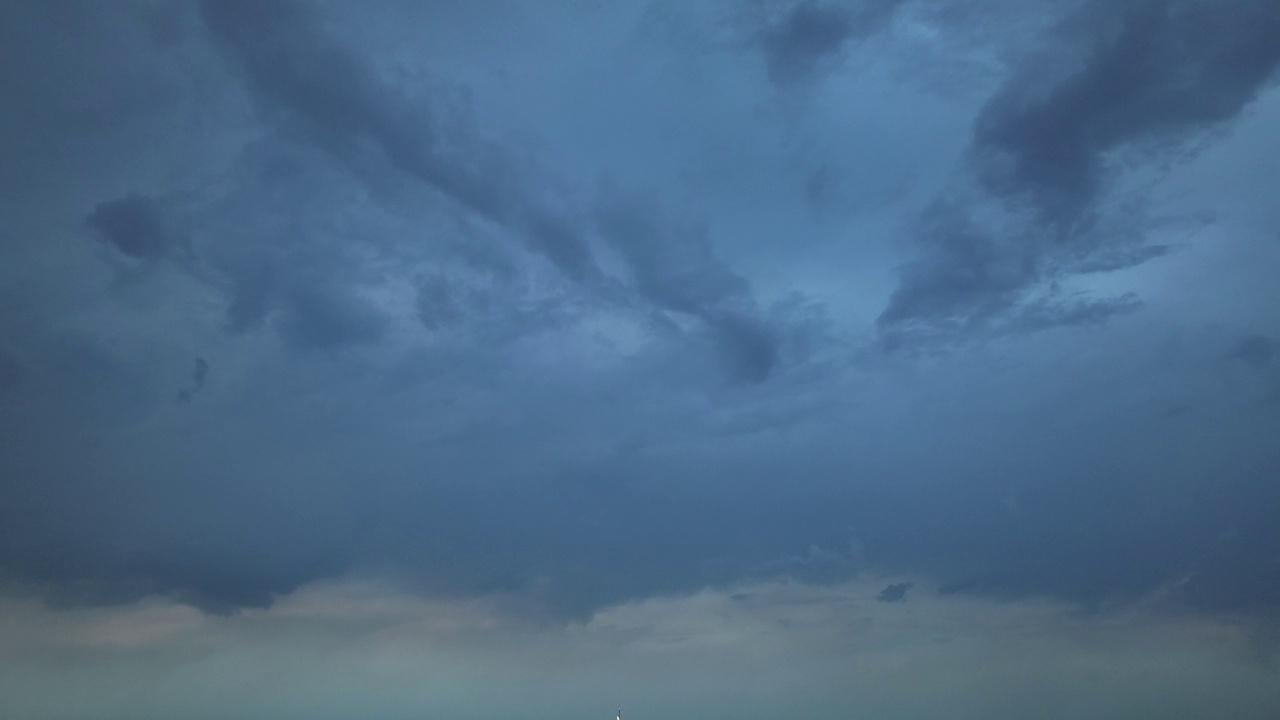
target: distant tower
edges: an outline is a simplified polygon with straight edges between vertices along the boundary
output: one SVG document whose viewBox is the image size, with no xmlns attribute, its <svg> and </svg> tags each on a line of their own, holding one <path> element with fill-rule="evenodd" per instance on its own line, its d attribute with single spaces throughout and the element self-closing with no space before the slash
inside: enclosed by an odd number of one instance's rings
<svg viewBox="0 0 1280 720">
<path fill-rule="evenodd" d="M 616 720 L 621 720 L 621 712 L 620 707 L 617 712 L 617 715 Z"/>
</svg>

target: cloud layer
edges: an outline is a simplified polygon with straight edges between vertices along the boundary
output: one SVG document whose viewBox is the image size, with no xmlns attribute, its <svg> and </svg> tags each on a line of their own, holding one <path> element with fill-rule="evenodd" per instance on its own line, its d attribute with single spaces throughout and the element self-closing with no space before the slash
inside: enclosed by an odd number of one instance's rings
<svg viewBox="0 0 1280 720">
<path fill-rule="evenodd" d="M 1116 195 L 1126 177 L 1160 172 L 1163 165 L 1185 159 L 1209 135 L 1222 132 L 1273 81 L 1280 62 L 1280 19 L 1264 2 L 1143 1 L 1087 4 L 1062 20 L 1043 57 L 1033 57 L 1010 75 L 977 114 L 959 189 L 937 198 L 921 224 L 922 257 L 907 264 L 879 324 L 891 334 L 900 329 L 964 333 L 989 324 L 1029 327 L 1024 305 L 1035 289 L 1062 278 L 1121 270 L 1164 256 L 1170 248 L 1149 239 L 1147 214 L 1126 206 L 1143 203 L 1142 195 Z M 1052 297 L 1056 310 L 1038 312 L 1030 326 L 1096 321 L 1134 308 L 1129 296 L 1075 301 Z M 1116 215 L 1131 216 L 1118 226 Z"/>
<path fill-rule="evenodd" d="M 524 619 L 589 622 L 610 609 L 785 576 L 819 587 L 883 573 L 909 574 L 919 585 L 875 581 L 885 613 L 942 597 L 1050 598 L 1094 611 L 1160 600 L 1193 613 L 1270 613 L 1280 601 L 1279 378 L 1276 359 L 1275 222 L 1264 187 L 1280 181 L 1273 158 L 1280 17 L 1266 0 L 949 4 L 932 0 L 608 5 L 405 6 L 206 0 L 197 4 L 6 7 L 4 91 L 25 113 L 2 120 L 6 213 L 0 277 L 0 572 L 6 592 L 38 596 L 69 613 L 140 602 L 181 602 L 220 616 L 268 607 L 315 583 L 356 574 L 394 579 L 414 595 L 454 603 L 499 598 Z M 1036 28 L 1034 44 L 1004 36 L 1003 27 Z"/>
<path fill-rule="evenodd" d="M 1250 661 L 1252 651 L 1238 627 L 1143 612 L 1085 618 L 1056 603 L 1011 604 L 935 597 L 903 603 L 875 602 L 875 583 L 848 583 L 821 589 L 786 583 L 751 584 L 720 592 L 626 603 L 570 628 L 523 624 L 489 604 L 432 602 L 367 581 L 311 586 L 268 611 L 252 611 L 235 618 L 213 618 L 164 602 L 73 617 L 10 601 L 3 610 L 24 622 L 5 625 L 0 646 L 0 684 L 9 707 L 29 717 L 204 717 L 285 718 L 364 714 L 405 719 L 426 714 L 496 717 L 517 713 L 537 718 L 608 715 L 621 703 L 623 714 L 644 717 L 772 717 L 780 714 L 879 713 L 916 718 L 978 718 L 1042 712 L 1050 716 L 1198 718 L 1213 712 L 1246 719 L 1265 718 L 1278 700 L 1273 670 Z M 135 698 L 126 688 L 148 687 Z"/>
</svg>

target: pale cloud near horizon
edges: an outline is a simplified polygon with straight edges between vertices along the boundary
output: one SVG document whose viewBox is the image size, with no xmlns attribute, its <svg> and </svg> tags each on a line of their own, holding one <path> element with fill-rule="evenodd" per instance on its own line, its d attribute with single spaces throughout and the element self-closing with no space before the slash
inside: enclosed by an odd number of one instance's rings
<svg viewBox="0 0 1280 720">
<path fill-rule="evenodd" d="M 28 601 L 6 600 L 0 634 L 0 686 L 10 711 L 24 718 L 283 718 L 460 716 L 604 717 L 619 703 L 629 718 L 825 716 L 831 713 L 925 718 L 1042 717 L 1265 718 L 1278 698 L 1275 663 L 1259 656 L 1241 619 L 1199 617 L 1162 609 L 1157 598 L 1142 607 L 1087 613 L 1053 601 L 1007 603 L 925 591 L 908 603 L 878 603 L 875 595 L 893 578 L 866 579 L 822 588 L 783 580 L 624 603 L 567 626 L 541 623 L 506 608 L 501 597 L 431 601 L 372 579 L 328 582 L 300 589 L 268 609 L 217 618 L 159 598 L 126 607 L 55 611 Z"/>
</svg>

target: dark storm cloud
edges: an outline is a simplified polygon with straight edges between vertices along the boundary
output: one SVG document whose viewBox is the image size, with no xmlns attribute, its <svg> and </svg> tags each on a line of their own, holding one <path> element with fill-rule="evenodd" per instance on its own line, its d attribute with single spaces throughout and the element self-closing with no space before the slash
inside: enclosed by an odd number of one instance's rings
<svg viewBox="0 0 1280 720">
<path fill-rule="evenodd" d="M 684 227 L 664 224 L 656 206 L 636 200 L 609 201 L 598 215 L 603 235 L 626 261 L 638 291 L 657 305 L 675 311 L 696 315 L 723 304 L 747 299 L 749 288 L 745 280 L 715 260 L 706 229 L 695 225 Z"/>
<path fill-rule="evenodd" d="M 814 71 L 820 60 L 838 51 L 852 34 L 852 22 L 845 9 L 817 6 L 811 3 L 800 3 L 790 12 L 785 19 L 765 34 L 762 43 L 770 77 L 776 82 L 782 83 L 805 77 Z"/>
<path fill-rule="evenodd" d="M 1074 289 L 1067 278 L 1131 267 L 1167 253 L 1123 221 L 1106 219 L 1111 156 L 1132 151 L 1159 160 L 1231 119 L 1258 88 L 1265 38 L 1249 26 L 1247 2 L 1222 5 L 1221 18 L 1192 3 L 1090 5 L 1083 26 L 1060 29 L 1068 70 L 1029 61 L 987 105 L 973 132 L 964 188 L 919 218 L 921 254 L 905 266 L 879 329 L 906 343 L 1003 338 L 921 363 L 885 354 L 850 369 L 869 296 L 842 274 L 856 264 L 884 274 L 883 256 L 822 253 L 819 229 L 770 204 L 788 195 L 785 167 L 735 162 L 757 150 L 746 140 L 724 152 L 707 139 L 757 137 L 666 86 L 666 73 L 695 76 L 708 67 L 656 62 L 643 83 L 605 62 L 584 74 L 671 114 L 670 129 L 626 128 L 637 144 L 577 141 L 619 108 L 594 106 L 599 87 L 588 82 L 576 124 L 548 145 L 623 185 L 677 134 L 671 176 L 638 180 L 683 195 L 649 201 L 614 192 L 580 215 L 543 198 L 551 185 L 505 152 L 450 128 L 445 100 L 423 101 L 375 73 L 373 58 L 311 4 L 204 2 L 203 25 L 165 41 L 194 66 L 211 38 L 237 71 L 226 89 L 236 119 L 247 87 L 261 115 L 210 147 L 258 134 L 229 164 L 217 153 L 155 202 L 139 195 L 101 205 L 88 222 L 99 240 L 133 258 L 170 257 L 169 221 L 198 249 L 133 286 L 104 288 L 101 255 L 78 233 L 72 280 L 51 289 L 14 273 L 31 259 L 1 246 L 0 291 L 30 295 L 34 309 L 0 310 L 0 337 L 24 372 L 9 384 L 0 353 L 0 563 L 6 581 L 33 582 L 62 604 L 124 602 L 162 593 L 216 613 L 263 606 L 306 583 L 351 572 L 392 575 L 425 594 L 505 594 L 550 617 L 585 617 L 612 603 L 778 574 L 823 584 L 872 568 L 1005 597 L 1050 596 L 1092 605 L 1139 597 L 1175 582 L 1195 606 L 1216 609 L 1275 605 L 1275 413 L 1219 397 L 1224 356 L 1261 367 L 1275 365 L 1272 341 L 1204 342 L 1198 361 L 1161 335 L 1191 334 L 1177 317 L 1155 331 L 1128 318 L 1142 301 L 1122 288 L 1105 297 Z M 810 77 L 893 10 L 890 3 L 790 6 L 765 45 L 786 78 Z M 685 181 L 728 156 L 759 184 L 744 201 L 735 182 L 705 206 Z M 539 110 L 530 96 L 580 80 L 539 83 L 515 71 L 475 97 L 500 96 L 496 111 Z M 752 55 L 714 69 L 752 102 L 774 96 Z M 1242 81 L 1232 86 L 1227 29 L 1244 32 Z M 1197 412 L 1152 419 L 1152 404 L 1176 395 Z M 77 222 L 96 196 L 53 204 L 58 220 Z M 735 382 L 725 383 L 685 349 L 714 352 Z M 223 76 L 218 65 L 195 72 L 201 104 Z M 191 405 L 173 408 L 174 372 L 188 372 Z M 1064 132 L 1064 148 L 1046 149 L 1040 122 Z M 858 173 L 834 153 L 823 160 L 842 178 Z M 448 199 L 445 213 L 419 212 L 435 194 Z M 50 340 L 69 327 L 87 334 L 82 342 Z M 694 221 L 663 211 L 688 199 Z M 1009 215 L 1003 223 L 983 219 L 993 204 Z M 885 588 L 886 602 L 906 596 L 898 583 Z M 372 24 L 394 5 L 369 5 Z"/>
<path fill-rule="evenodd" d="M 624 260 L 638 292 L 659 308 L 701 319 L 736 377 L 757 383 L 767 379 L 778 359 L 778 342 L 773 330 L 757 314 L 749 282 L 716 259 L 707 229 L 695 223 L 681 223 L 664 218 L 656 204 L 633 197 L 623 198 L 612 192 L 603 202 L 597 216 L 602 235 Z"/>
<path fill-rule="evenodd" d="M 190 387 L 180 388 L 176 399 L 180 402 L 190 402 L 198 392 L 203 389 L 209 372 L 209 363 L 203 358 L 195 358 L 193 368 Z"/>
<path fill-rule="evenodd" d="M 865 35 L 891 15 L 901 0 L 866 0 L 862 2 L 844 3 L 799 2 L 779 21 L 763 33 L 761 43 L 769 76 L 776 83 L 784 84 L 809 78 L 820 68 L 823 62 L 837 55 L 847 43 Z"/>
<path fill-rule="evenodd" d="M 730 312 L 712 314 L 704 318 L 712 337 L 735 379 L 748 382 L 761 383 L 768 379 L 779 360 L 779 339 L 775 331 L 764 321 L 747 315 Z"/>
<path fill-rule="evenodd" d="M 135 195 L 101 203 L 88 215 L 87 222 L 98 234 L 101 240 L 112 245 L 122 253 L 133 258 L 154 258 L 162 256 L 170 245 L 159 211 L 152 199 Z"/>
<path fill-rule="evenodd" d="M 338 155 L 354 152 L 356 143 L 365 137 L 381 149 L 387 160 L 403 170 L 422 174 L 432 151 L 432 131 L 428 119 L 390 93 L 368 69 L 346 51 L 332 44 L 322 35 L 309 6 L 292 2 L 255 3 L 236 0 L 212 0 L 200 3 L 201 17 L 214 36 L 228 47 L 242 67 L 248 84 L 268 108 L 278 109 L 304 124 L 312 140 Z"/>
<path fill-rule="evenodd" d="M 1029 289 L 1049 278 L 1127 268 L 1167 254 L 1168 248 L 1148 244 L 1142 230 L 1122 232 L 1106 216 L 1108 183 L 1117 176 L 1116 155 L 1134 158 L 1157 170 L 1201 137 L 1237 117 L 1271 80 L 1280 61 L 1280 15 L 1267 0 L 1135 0 L 1131 2 L 1092 2 L 1061 25 L 1059 47 L 1040 62 L 1028 62 L 988 101 L 974 124 L 970 156 L 977 194 L 963 201 L 940 199 L 925 219 L 920 238 L 922 256 L 904 266 L 900 283 L 880 319 L 881 328 L 898 335 L 920 326 L 956 324 L 975 325 L 1015 309 Z M 982 223 L 972 217 L 985 205 L 995 203 L 1011 214 L 1006 223 Z"/>
<path fill-rule="evenodd" d="M 225 281 L 218 283 L 230 297 L 225 316 L 225 327 L 231 334 L 240 334 L 266 326 L 273 328 L 288 345 L 299 350 L 332 350 L 375 343 L 383 336 L 388 320 L 380 309 L 360 295 L 361 284 L 357 266 L 343 266 L 341 255 L 335 256 L 329 246 L 311 239 L 311 233 L 291 226 L 285 234 L 305 236 L 295 241 L 286 241 L 274 232 L 262 239 L 268 244 L 258 247 L 251 245 L 230 257 L 215 257 L 215 264 Z"/>
<path fill-rule="evenodd" d="M 246 608 L 271 607 L 276 595 L 292 591 L 300 585 L 333 572 L 333 568 L 318 564 L 314 558 L 303 555 L 264 554 L 250 546 L 223 546 L 213 553 L 208 547 L 178 546 L 125 554 L 109 548 L 61 547 L 50 553 L 47 548 L 18 548 L 19 552 L 3 559 L 27 578 L 43 584 L 47 603 L 57 607 L 128 604 L 150 595 L 165 595 L 209 613 L 221 615 L 232 614 Z"/>
<path fill-rule="evenodd" d="M 877 596 L 877 601 L 889 603 L 905 601 L 907 593 L 914 585 L 911 583 L 904 582 L 887 585 Z"/>
<path fill-rule="evenodd" d="M 888 349 L 907 343 L 954 342 L 960 340 L 1033 332 L 1061 326 L 1100 324 L 1114 316 L 1138 310 L 1143 304 L 1135 294 L 1098 298 L 1079 293 L 1064 293 L 1054 282 L 1038 297 L 1028 297 L 1028 290 L 1043 279 L 1036 247 L 1029 238 L 999 238 L 978 228 L 957 209 L 936 210 L 929 229 L 931 253 L 906 265 L 900 272 L 900 281 L 879 321 L 882 341 Z"/>
<path fill-rule="evenodd" d="M 309 7 L 284 3 L 245 3 L 232 1 L 203 3 L 201 12 L 212 34 L 237 57 L 247 82 L 264 106 L 300 123 L 309 140 L 338 158 L 350 160 L 364 142 L 372 144 L 393 168 L 451 198 L 465 209 L 515 232 L 529 247 L 552 262 L 569 279 L 592 287 L 601 277 L 583 229 L 573 218 L 534 201 L 532 189 L 500 151 L 482 144 L 449 146 L 437 139 L 430 107 L 405 100 L 358 59 L 321 33 Z M 749 285 L 714 259 L 707 237 L 655 227 L 633 213 L 628 219 L 606 222 L 603 233 L 627 260 L 640 295 L 663 310 L 688 314 L 702 320 L 736 377 L 758 381 L 768 377 L 776 355 L 769 332 L 751 306 Z M 233 329 L 254 325 L 273 304 L 270 275 L 250 264 L 248 277 L 238 281 L 229 315 Z M 326 324 L 334 338 L 352 341 L 373 339 L 377 333 L 359 333 L 353 320 L 335 315 L 335 308 L 312 312 L 313 301 L 295 302 L 285 328 L 315 328 Z M 431 328 L 457 312 L 434 284 L 420 291 L 422 318 Z M 329 345 L 307 329 L 291 333 L 292 340 L 303 346 Z"/>
<path fill-rule="evenodd" d="M 462 319 L 464 311 L 457 296 L 457 290 L 453 288 L 447 276 L 436 274 L 426 279 L 419 285 L 416 303 L 419 318 L 424 326 L 431 330 L 438 330 L 448 326 Z"/>
<path fill-rule="evenodd" d="M 1257 334 L 1244 337 L 1237 341 L 1228 354 L 1229 358 L 1243 362 L 1258 368 L 1263 368 L 1269 365 L 1276 356 L 1280 345 L 1274 338 Z"/>
<path fill-rule="evenodd" d="M 1015 240 L 1000 239 L 975 226 L 959 208 L 936 206 L 925 220 L 924 241 L 930 250 L 925 256 L 906 265 L 901 272 L 900 282 L 879 319 L 882 326 L 893 327 L 907 322 L 933 323 L 986 317 L 1011 305 L 1036 276 L 1034 249 Z"/>
<path fill-rule="evenodd" d="M 1004 327 L 1003 332 L 1014 333 L 1032 332 L 1053 327 L 1091 325 L 1102 324 L 1117 315 L 1138 311 L 1143 304 L 1136 294 L 1128 293 L 1119 297 L 1099 299 L 1089 298 L 1055 298 L 1030 302 L 1021 307 Z"/>
<path fill-rule="evenodd" d="M 426 595 L 509 594 L 550 618 L 583 618 L 607 605 L 653 594 L 690 592 L 711 584 L 730 584 L 746 575 L 757 575 L 788 548 L 806 548 L 815 540 L 835 546 L 845 530 L 844 502 L 818 508 L 781 488 L 729 505 L 712 489 L 677 490 L 661 497 L 644 487 L 643 476 L 615 470 L 612 479 L 635 487 L 607 488 L 592 486 L 547 495 L 558 486 L 538 481 L 536 467 L 499 487 L 449 485 L 438 477 L 440 463 L 406 467 L 393 477 L 380 474 L 374 457 L 365 457 L 362 470 L 334 485 L 333 473 L 322 471 L 308 477 L 240 479 L 232 471 L 200 472 L 201 480 L 216 485 L 189 489 L 187 501 L 204 500 L 163 524 L 151 514 L 169 505 L 153 495 L 144 506 L 104 508 L 76 534 L 68 523 L 69 509 L 6 520 L 0 554 L 7 576 L 38 585 L 49 599 L 66 604 L 130 603 L 150 594 L 168 595 L 214 613 L 267 605 L 302 584 L 361 567 L 375 567 L 403 578 Z M 837 553 L 822 553 L 820 562 L 774 564 L 775 572 L 825 582 L 850 577 L 858 568 Z M 324 446 L 336 441 L 312 439 L 293 448 L 301 456 L 331 456 Z M 508 438 L 499 454 L 517 452 L 521 458 L 527 446 Z M 658 467 L 653 470 L 692 480 L 683 469 Z M 805 518 L 805 523 L 777 522 L 778 517 Z M 498 453 L 493 447 L 475 447 L 475 453 Z M 374 445 L 372 437 L 350 428 Z"/>
<path fill-rule="evenodd" d="M 431 268 L 389 241 L 375 248 L 413 271 L 413 310 L 434 339 L 456 328 L 463 341 L 403 360 L 405 374 L 427 377 L 428 400 L 396 411 L 382 405 L 407 390 L 393 378 L 366 378 L 373 388 L 347 395 L 349 377 L 315 368 L 348 360 L 347 348 L 369 351 L 362 361 L 390 363 L 389 312 L 362 292 L 381 271 L 369 268 L 361 244 L 326 227 L 340 185 L 354 178 L 378 189 L 381 160 L 399 178 L 443 194 L 466 212 L 515 234 L 590 297 L 580 302 L 642 316 L 678 315 L 694 321 L 688 335 L 709 341 L 733 379 L 754 384 L 776 374 L 783 331 L 757 309 L 749 283 L 716 258 L 708 231 L 641 216 L 655 208 L 634 209 L 629 221 L 593 226 L 623 260 L 626 287 L 603 279 L 575 219 L 534 202 L 532 190 L 497 149 L 437 140 L 429 108 L 403 98 L 360 60 L 320 31 L 315 7 L 282 3 L 207 2 L 200 16 L 277 132 L 246 147 L 226 178 L 234 195 L 207 201 L 214 209 L 191 222 L 201 252 L 190 275 L 229 296 L 225 325 L 234 335 L 269 326 L 289 350 L 279 376 L 256 389 L 265 399 L 227 414 L 210 387 L 186 415 L 202 429 L 165 445 L 163 470 L 138 470 L 138 481 L 123 481 L 129 500 L 88 515 L 65 505 L 6 524 L 3 565 L 12 576 L 48 587 L 50 597 L 65 603 L 125 602 L 159 592 L 214 612 L 263 606 L 302 583 L 361 567 L 389 568 L 429 593 L 523 592 L 552 615 L 587 614 L 603 605 L 654 592 L 692 590 L 705 583 L 708 554 L 739 555 L 729 541 L 696 553 L 716 504 L 714 497 L 660 499 L 626 487 L 644 480 L 612 467 L 585 498 L 554 484 L 575 473 L 577 448 L 558 449 L 564 436 L 592 443 L 615 422 L 598 402 L 574 402 L 581 389 L 538 377 L 506 339 L 555 328 L 543 298 L 520 295 L 524 269 L 477 239 L 459 251 L 463 267 Z M 619 406 L 643 406 L 662 382 L 640 376 L 592 392 L 592 396 L 618 395 Z M 784 527 L 757 533 L 762 541 L 747 554 L 753 563 L 776 554 L 768 545 L 805 546 L 810 530 Z M 278 398 L 294 392 L 345 407 L 338 417 L 313 417 Z M 710 522 L 737 538 L 737 520 Z M 121 447 L 115 461 L 132 466 L 136 457 Z M 0 505 L 0 521 L 20 511 Z M 619 529 L 602 528 L 600 518 L 612 518 Z M 283 469 L 271 457 L 292 456 Z M 108 441 L 98 453 L 117 451 Z"/>
<path fill-rule="evenodd" d="M 283 339 L 301 349 L 328 350 L 375 342 L 384 335 L 386 322 L 382 314 L 367 301 L 330 288 L 303 287 L 290 294 L 284 301 L 284 308 L 279 321 L 279 329 Z"/>
<path fill-rule="evenodd" d="M 232 269 L 230 274 L 233 279 L 231 291 L 231 300 L 226 310 L 226 325 L 229 332 L 240 333 L 259 327 L 271 310 L 275 302 L 276 288 L 276 273 L 269 263 L 262 263 L 248 266 L 244 264 Z"/>
<path fill-rule="evenodd" d="M 207 378 L 209 370 L 209 365 L 206 359 L 198 357 L 194 359 L 192 378 L 194 390 L 198 390 L 203 388 Z"/>
<path fill-rule="evenodd" d="M 506 158 L 487 148 L 447 148 L 437 139 L 431 108 L 409 101 L 399 95 L 353 54 L 325 35 L 308 5 L 292 2 L 261 3 L 245 0 L 207 0 L 201 3 L 201 14 L 212 35 L 229 50 L 242 69 L 248 85 L 265 108 L 281 113 L 288 120 L 300 124 L 309 140 L 341 160 L 354 160 L 364 143 L 372 144 L 390 166 L 442 193 L 470 211 L 510 228 L 573 280 L 586 280 L 597 273 L 588 245 L 570 221 L 531 201 Z"/>
<path fill-rule="evenodd" d="M 1207 429 L 1192 414 L 1154 424 L 1145 410 L 1132 409 L 1132 420 L 1110 426 L 1117 432 L 1110 436 L 1085 429 L 1087 424 L 1105 423 L 1097 409 L 1081 413 L 1070 405 L 1108 406 L 1096 396 L 1053 405 L 1053 416 L 1025 434 L 1013 432 L 1004 436 L 1004 454 L 1019 454 L 1020 437 L 1047 446 L 1032 463 L 1003 468 L 1001 459 L 980 471 L 940 468 L 937 472 L 964 480 L 947 489 L 934 489 L 931 497 L 879 497 L 876 511 L 854 511 L 854 523 L 871 556 L 893 567 L 926 568 L 945 591 L 1008 597 L 1051 596 L 1096 609 L 1158 594 L 1201 609 L 1253 608 L 1280 603 L 1275 570 L 1280 551 L 1273 534 L 1280 493 L 1273 481 L 1276 454 L 1255 445 L 1226 440 L 1223 446 L 1202 455 Z M 1215 424 L 1229 424 L 1245 435 L 1276 430 L 1276 415 L 1250 409 L 1248 418 L 1210 420 Z M 1250 447 L 1246 457 L 1234 457 L 1228 447 Z M 909 524 L 893 520 L 910 515 Z"/>
<path fill-rule="evenodd" d="M 1044 68 L 1033 67 L 1015 76 L 989 101 L 974 126 L 974 150 L 982 167 L 980 173 L 984 186 L 1001 197 L 1030 199 L 1044 220 L 1069 227 L 1096 202 L 1108 176 L 1106 155 L 1120 149 L 1167 153 L 1171 147 L 1237 116 L 1273 76 L 1280 59 L 1280 16 L 1268 0 L 1135 0 L 1128 2 L 1094 2 L 1072 22 L 1086 47 L 1080 68 L 1053 82 Z"/>
</svg>

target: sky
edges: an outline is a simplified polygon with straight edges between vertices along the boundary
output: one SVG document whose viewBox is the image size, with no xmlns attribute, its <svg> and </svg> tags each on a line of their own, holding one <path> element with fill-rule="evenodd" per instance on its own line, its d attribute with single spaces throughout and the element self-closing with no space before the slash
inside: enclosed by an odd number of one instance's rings
<svg viewBox="0 0 1280 720">
<path fill-rule="evenodd" d="M 371 0 L 364 2 L 257 0 L 20 0 L 0 5 L 0 715 L 38 720 L 532 718 L 736 718 L 1273 718 L 1280 714 L 1280 82 L 1280 9 L 1273 0 Z"/>
</svg>

